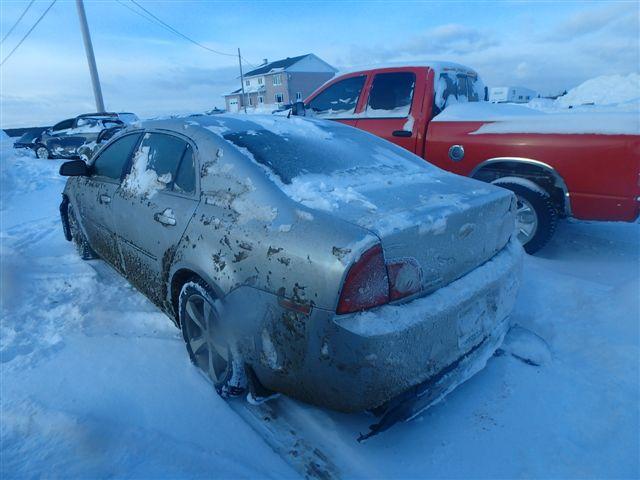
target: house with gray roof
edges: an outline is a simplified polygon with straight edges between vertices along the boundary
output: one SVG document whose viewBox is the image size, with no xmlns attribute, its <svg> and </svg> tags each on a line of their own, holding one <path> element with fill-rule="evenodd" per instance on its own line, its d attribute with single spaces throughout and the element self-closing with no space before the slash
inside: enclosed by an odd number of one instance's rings
<svg viewBox="0 0 640 480">
<path fill-rule="evenodd" d="M 262 65 L 244 74 L 244 99 L 241 88 L 224 95 L 227 112 L 239 112 L 246 104 L 247 109 L 257 109 L 274 110 L 282 106 L 299 100 L 303 100 L 318 87 L 333 77 L 337 71 L 334 67 L 325 62 L 313 53 L 269 62 L 265 59 Z"/>
</svg>

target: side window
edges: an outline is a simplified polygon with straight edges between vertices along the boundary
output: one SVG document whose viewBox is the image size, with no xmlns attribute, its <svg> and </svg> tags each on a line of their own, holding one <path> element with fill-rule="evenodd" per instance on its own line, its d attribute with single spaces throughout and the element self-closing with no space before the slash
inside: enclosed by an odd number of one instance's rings
<svg viewBox="0 0 640 480">
<path fill-rule="evenodd" d="M 374 77 L 366 109 L 366 117 L 407 117 L 410 111 L 416 79 L 414 72 L 399 72 L 397 73 L 388 73 L 378 74 Z"/>
<path fill-rule="evenodd" d="M 75 119 L 69 119 L 58 123 L 53 126 L 52 129 L 54 131 L 59 131 L 68 129 L 72 128 L 74 120 Z"/>
<path fill-rule="evenodd" d="M 123 169 L 140 137 L 140 134 L 131 134 L 123 137 L 117 140 L 100 153 L 93 164 L 93 168 L 92 175 L 101 176 L 117 180 L 121 178 Z"/>
<path fill-rule="evenodd" d="M 184 193 L 191 193 L 195 191 L 195 170 L 193 153 L 191 148 L 187 142 L 175 136 L 161 133 L 147 133 L 143 137 L 133 159 L 131 170 L 124 179 L 123 188 L 135 195 L 150 196 L 157 191 L 174 191 Z"/>
<path fill-rule="evenodd" d="M 188 144 L 179 166 L 174 183 L 174 190 L 178 192 L 191 193 L 195 193 L 195 181 L 196 177 L 195 172 L 195 168 L 193 154 L 193 148 Z"/>
<path fill-rule="evenodd" d="M 318 117 L 325 118 L 347 118 L 354 114 L 356 106 L 364 84 L 366 76 L 362 75 L 345 79 L 332 85 L 318 95 L 309 103 L 309 107 Z"/>
<path fill-rule="evenodd" d="M 151 133 L 144 136 L 139 148 L 143 155 L 136 155 L 136 162 L 142 161 L 146 161 L 146 170 L 151 170 L 155 172 L 158 177 L 163 177 L 168 180 L 167 185 L 171 184 L 175 177 L 178 165 L 184 153 L 187 144 L 182 140 L 176 137 L 168 135 L 155 133 Z"/>
</svg>

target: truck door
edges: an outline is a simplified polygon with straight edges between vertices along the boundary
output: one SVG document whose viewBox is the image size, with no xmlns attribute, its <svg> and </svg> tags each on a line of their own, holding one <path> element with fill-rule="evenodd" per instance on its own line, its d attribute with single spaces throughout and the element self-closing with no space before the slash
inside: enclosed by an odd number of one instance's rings
<svg viewBox="0 0 640 480">
<path fill-rule="evenodd" d="M 184 137 L 168 133 L 150 132 L 144 135 L 133 157 L 131 170 L 114 196 L 112 204 L 119 245 L 122 253 L 126 276 L 132 284 L 159 305 L 163 303 L 166 293 L 163 289 L 170 264 L 179 242 L 198 204 L 198 186 L 196 180 L 196 150 L 189 140 Z"/>
<path fill-rule="evenodd" d="M 356 122 L 356 109 L 360 101 L 367 76 L 363 74 L 356 75 L 347 77 L 330 85 L 324 89 L 317 95 L 306 102 L 306 108 L 312 110 L 312 117 L 331 120 L 335 120 L 348 125 L 355 126 Z"/>
<path fill-rule="evenodd" d="M 416 152 L 417 139 L 419 132 L 419 122 L 416 120 L 421 119 L 421 110 L 426 82 L 426 73 L 423 68 L 413 70 L 395 71 L 376 73 L 371 80 L 368 96 L 356 123 L 356 127 L 392 142 L 414 153 Z"/>
</svg>

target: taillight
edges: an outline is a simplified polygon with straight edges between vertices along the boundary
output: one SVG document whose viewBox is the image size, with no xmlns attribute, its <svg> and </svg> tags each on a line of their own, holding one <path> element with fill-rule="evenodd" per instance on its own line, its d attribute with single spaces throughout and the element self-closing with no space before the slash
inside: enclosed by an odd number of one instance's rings
<svg viewBox="0 0 640 480">
<path fill-rule="evenodd" d="M 352 265 L 345 279 L 337 309 L 337 314 L 345 314 L 363 310 L 387 303 L 389 299 L 389 282 L 381 244 L 378 244 L 363 253 L 357 262 Z"/>
<path fill-rule="evenodd" d="M 412 258 L 402 258 L 385 263 L 382 247 L 378 244 L 363 253 L 357 262 L 352 265 L 345 279 L 337 309 L 338 314 L 351 313 L 368 309 L 411 295 L 420 291 L 422 287 L 422 271 L 416 259 Z"/>
<path fill-rule="evenodd" d="M 386 264 L 389 281 L 389 292 L 390 301 L 396 300 L 413 294 L 419 292 L 422 287 L 422 272 L 419 264 L 415 258 L 403 258 L 401 259 L 393 260 Z"/>
</svg>

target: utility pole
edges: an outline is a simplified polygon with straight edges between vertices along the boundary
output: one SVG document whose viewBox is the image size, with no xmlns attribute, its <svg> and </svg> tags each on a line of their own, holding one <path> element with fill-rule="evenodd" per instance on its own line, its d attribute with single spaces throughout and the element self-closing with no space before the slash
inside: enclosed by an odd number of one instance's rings
<svg viewBox="0 0 640 480">
<path fill-rule="evenodd" d="M 242 63 L 242 59 L 240 51 L 240 48 L 238 48 L 238 54 L 240 73 L 241 83 L 242 99 L 245 115 L 247 112 L 245 94 L 244 83 L 243 74 Z"/>
<path fill-rule="evenodd" d="M 100 83 L 93 49 L 84 7 L 83 0 L 76 0 L 76 5 L 82 33 L 84 45 L 88 63 L 97 112 L 100 113 L 105 112 L 105 110 Z"/>
</svg>

